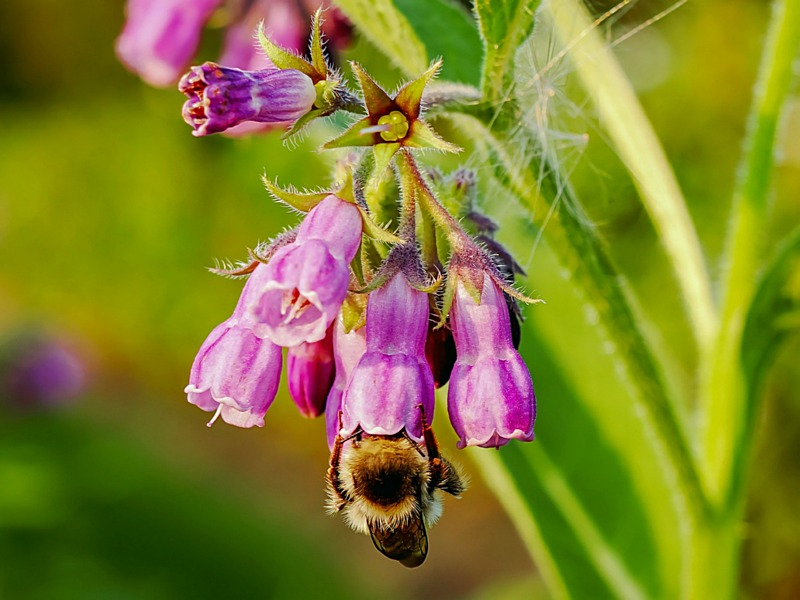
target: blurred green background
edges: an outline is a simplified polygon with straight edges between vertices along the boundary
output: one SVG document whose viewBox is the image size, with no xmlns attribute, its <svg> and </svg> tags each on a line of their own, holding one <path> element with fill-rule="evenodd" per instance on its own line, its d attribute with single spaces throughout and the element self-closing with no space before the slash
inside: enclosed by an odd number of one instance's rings
<svg viewBox="0 0 800 600">
<path fill-rule="evenodd" d="M 77 401 L 50 408 L 25 407 L 9 394 L 0 405 L 0 598 L 111 598 L 314 597 L 457 598 L 544 597 L 530 561 L 509 522 L 464 457 L 458 455 L 444 415 L 437 416 L 441 444 L 474 476 L 464 500 L 446 502 L 446 515 L 430 534 L 431 552 L 424 566 L 411 572 L 377 554 L 370 541 L 324 513 L 323 479 L 328 459 L 323 422 L 302 420 L 282 389 L 262 429 L 205 428 L 208 415 L 187 404 L 182 392 L 194 354 L 210 329 L 231 313 L 241 285 L 206 273 L 215 258 L 244 258 L 245 248 L 276 234 L 294 218 L 271 202 L 259 181 L 262 173 L 299 186 L 324 186 L 328 181 L 327 157 L 312 152 L 324 126 L 291 151 L 274 135 L 248 139 L 194 139 L 179 115 L 183 97 L 175 90 L 152 90 L 117 64 L 112 43 L 123 24 L 123 3 L 7 0 L 0 4 L 0 49 L 4 58 L 0 94 L 0 344 L 7 363 L 19 351 L 21 338 L 40 335 L 68 346 L 85 364 L 88 387 Z M 618 47 L 619 56 L 639 90 L 685 191 L 711 265 L 719 254 L 768 3 L 754 0 L 715 1 L 690 4 Z M 800 597 L 800 445 L 800 404 L 795 343 L 784 351 L 770 383 L 753 478 L 742 589 L 751 598 Z M 668 323 L 674 294 L 662 292 L 666 268 L 634 189 L 600 132 L 584 122 L 580 98 L 553 108 L 554 128 L 585 129 L 591 142 L 574 159 L 575 183 L 624 272 L 649 304 L 646 311 Z M 498 202 L 499 211 L 510 227 L 499 238 L 515 248 L 530 276 L 529 287 L 549 301 L 534 317 L 560 329 L 563 347 L 582 355 L 600 352 L 601 341 L 580 318 L 581 306 L 544 247 L 532 244 L 532 233 Z M 776 180 L 773 238 L 800 222 L 800 100 L 787 115 Z M 615 26 L 615 33 L 637 24 L 671 3 L 641 2 Z M 393 73 L 358 37 L 349 52 L 391 79 Z M 537 388 L 541 419 L 570 416 L 550 407 L 545 374 Z M 537 382 L 536 343 L 522 341 Z M 213 32 L 203 50 L 203 59 L 215 56 Z M 663 334 L 677 348 L 685 330 Z"/>
</svg>

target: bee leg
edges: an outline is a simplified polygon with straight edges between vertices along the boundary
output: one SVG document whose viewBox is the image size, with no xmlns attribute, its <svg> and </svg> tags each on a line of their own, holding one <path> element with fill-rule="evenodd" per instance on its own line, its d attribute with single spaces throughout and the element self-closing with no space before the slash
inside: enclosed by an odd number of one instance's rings
<svg viewBox="0 0 800 600">
<path fill-rule="evenodd" d="M 437 441 L 432 428 L 427 419 L 423 405 L 419 403 L 418 407 L 421 414 L 423 437 L 427 452 L 430 469 L 430 478 L 428 484 L 428 491 L 431 492 L 438 487 L 442 481 L 445 474 L 446 467 L 441 458 Z"/>
<path fill-rule="evenodd" d="M 361 430 L 360 428 L 344 439 L 339 432 L 337 434 L 331 456 L 326 478 L 332 490 L 339 499 L 336 504 L 336 511 L 341 510 L 349 500 L 346 493 L 342 487 L 339 473 L 342 451 L 344 443 L 361 435 Z M 342 424 L 342 410 L 338 412 L 339 430 L 341 432 Z"/>
<path fill-rule="evenodd" d="M 464 490 L 464 484 L 456 468 L 446 459 L 441 456 L 436 438 L 431 425 L 427 421 L 423 405 L 419 404 L 419 408 L 421 412 L 424 439 L 428 454 L 431 475 L 428 484 L 428 491 L 432 493 L 436 488 L 458 497 Z"/>
</svg>

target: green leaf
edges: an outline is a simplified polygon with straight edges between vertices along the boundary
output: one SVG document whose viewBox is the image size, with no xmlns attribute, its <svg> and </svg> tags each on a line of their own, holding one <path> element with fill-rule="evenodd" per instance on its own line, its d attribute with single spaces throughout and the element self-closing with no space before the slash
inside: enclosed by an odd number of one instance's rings
<svg viewBox="0 0 800 600">
<path fill-rule="evenodd" d="M 475 0 L 475 12 L 478 19 L 480 33 L 484 41 L 485 56 L 481 80 L 481 84 L 484 96 L 488 101 L 499 102 L 506 98 L 513 82 L 513 65 L 516 51 L 518 47 L 533 30 L 535 12 L 539 4 L 539 0 Z"/>
<path fill-rule="evenodd" d="M 408 20 L 397 8 L 391 0 L 335 0 L 335 4 L 341 8 L 361 33 L 408 76 L 416 76 L 427 68 L 429 61 L 425 46 L 417 36 Z"/>
<path fill-rule="evenodd" d="M 597 360 L 585 348 L 575 353 L 556 325 L 542 326 L 548 320 L 563 323 L 563 314 L 545 315 L 557 305 L 560 312 L 568 302 L 573 316 L 580 323 L 580 303 L 577 297 L 531 311 L 523 332 L 523 354 L 533 374 L 539 405 L 536 438 L 532 443 L 511 443 L 497 452 L 474 448 L 470 455 L 511 516 L 554 598 L 633 599 L 677 597 L 677 566 L 669 561 L 680 555 L 680 542 L 662 530 L 677 529 L 677 513 L 665 498 L 668 484 L 659 467 L 657 454 L 647 443 L 629 399 L 617 382 L 579 387 L 581 375 L 612 367 L 608 356 Z M 588 335 L 584 338 L 601 346 L 601 337 Z M 547 283 L 558 281 L 554 276 Z"/>
<path fill-rule="evenodd" d="M 734 474 L 733 497 L 744 492 L 746 468 L 760 405 L 761 387 L 768 371 L 784 340 L 791 335 L 800 333 L 800 227 L 779 248 L 756 283 L 754 297 L 745 321 L 741 345 L 741 366 L 744 374 L 746 403 L 743 421 L 746 428 L 742 435 L 745 443 L 738 446 L 734 462 L 737 467 Z"/>
<path fill-rule="evenodd" d="M 594 27 L 582 0 L 562 0 L 546 4 L 543 13 L 552 23 L 554 33 L 569 50 L 569 58 L 599 113 L 599 118 L 616 150 L 629 171 L 671 264 L 674 276 L 682 293 L 682 300 L 700 352 L 706 349 L 712 337 L 717 317 L 712 298 L 711 283 L 700 242 L 675 175 L 658 138 L 631 85 L 600 29 Z M 521 109 L 532 115 L 539 105 L 538 89 L 534 88 L 530 94 L 516 96 Z M 519 81 L 531 81 L 530 65 L 518 65 L 516 74 Z M 532 37 L 525 46 L 534 46 Z"/>
<path fill-rule="evenodd" d="M 538 180 L 541 168 L 539 158 L 534 157 L 529 163 L 519 163 L 514 154 L 531 155 L 515 145 L 521 143 L 518 135 L 513 141 L 491 130 L 472 116 L 451 114 L 447 117 L 461 133 L 469 137 L 478 152 L 488 164 L 494 165 L 494 175 L 509 197 L 516 198 L 522 207 L 530 210 L 530 216 L 537 225 L 543 225 L 543 219 L 547 219 L 546 237 L 559 256 L 562 266 L 583 289 L 587 303 L 593 307 L 610 338 L 634 385 L 636 398 L 647 411 L 654 427 L 658 442 L 662 444 L 694 517 L 705 511 L 705 502 L 693 457 L 689 448 L 682 422 L 678 419 L 677 404 L 663 376 L 663 362 L 648 343 L 642 318 L 621 276 L 611 261 L 602 241 L 584 213 L 568 183 L 558 180 L 552 168 L 546 168 L 543 181 Z"/>
<path fill-rule="evenodd" d="M 734 506 L 742 504 L 730 492 L 731 479 L 741 475 L 734 472 L 742 466 L 732 462 L 742 443 L 749 445 L 750 441 L 743 438 L 752 427 L 746 420 L 751 400 L 744 393 L 743 373 L 737 368 L 742 340 L 743 315 L 748 311 L 753 297 L 755 283 L 764 251 L 763 243 L 768 213 L 768 199 L 773 170 L 776 137 L 781 111 L 796 76 L 795 65 L 800 43 L 800 0 L 777 0 L 772 7 L 772 15 L 767 32 L 752 104 L 748 119 L 747 136 L 739 167 L 728 234 L 728 245 L 722 258 L 726 267 L 723 277 L 720 326 L 701 385 L 701 406 L 703 410 L 701 428 L 704 460 L 704 472 L 711 495 L 717 500 Z"/>
<path fill-rule="evenodd" d="M 475 22 L 467 12 L 453 2 L 446 0 L 395 0 L 396 5 L 410 23 L 419 38 L 424 44 L 430 57 L 441 57 L 443 61 L 442 78 L 477 86 L 480 82 L 480 73 L 477 68 L 482 59 L 481 43 Z"/>
</svg>

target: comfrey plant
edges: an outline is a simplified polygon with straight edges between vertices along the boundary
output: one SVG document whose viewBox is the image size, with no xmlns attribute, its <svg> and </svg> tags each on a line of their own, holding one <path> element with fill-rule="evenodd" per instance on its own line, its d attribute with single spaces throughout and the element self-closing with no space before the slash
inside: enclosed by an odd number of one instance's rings
<svg viewBox="0 0 800 600">
<path fill-rule="evenodd" d="M 594 21 L 579 0 L 474 0 L 472 14 L 445 0 L 337 0 L 350 21 L 409 81 L 393 94 L 387 94 L 359 64 L 351 66 L 360 90 L 354 92 L 328 63 L 322 47 L 319 15 L 314 19 L 309 61 L 284 49 L 261 32 L 260 43 L 273 66 L 243 71 L 208 63 L 192 69 L 181 81 L 185 118 L 198 137 L 253 123 L 290 122 L 288 135 L 296 134 L 313 120 L 342 112 L 358 115 L 351 127 L 322 147 L 354 149 L 337 163 L 335 184 L 324 192 L 302 193 L 265 182 L 275 198 L 306 214 L 300 226 L 255 249 L 241 268 L 219 271 L 228 276 L 249 276 L 233 315 L 211 333 L 197 356 L 186 391 L 191 402 L 236 426 L 261 425 L 277 386 L 285 346 L 290 393 L 305 416 L 325 415 L 330 450 L 329 507 L 371 538 L 379 551 L 409 567 L 419 565 L 427 554 L 427 528 L 440 516 L 442 494 L 459 495 L 465 487 L 457 469 L 440 454 L 432 428 L 435 389 L 445 385 L 450 421 L 459 439 L 511 516 L 554 598 L 734 598 L 739 578 L 749 469 L 766 373 L 781 341 L 797 330 L 800 231 L 767 248 L 770 186 L 782 106 L 790 92 L 800 37 L 800 0 L 774 0 L 742 156 L 735 183 L 727 241 L 716 282 L 681 191 L 653 129 L 598 26 L 633 2 L 624 0 Z M 588 214 L 595 188 L 580 199 L 553 140 L 568 138 L 550 129 L 548 106 L 562 93 L 552 73 L 557 62 L 566 61 L 583 86 L 608 140 L 630 175 L 663 254 L 658 293 L 676 298 L 659 323 L 646 295 L 614 260 L 615 246 L 604 239 Z M 524 251 L 544 240 L 536 259 L 560 264 L 569 286 L 538 268 L 535 274 L 551 302 L 547 319 L 536 309 L 522 328 L 514 280 L 523 271 L 495 236 L 499 225 L 480 211 L 513 201 L 525 215 Z M 537 444 L 508 443 L 532 440 L 536 407 L 531 378 L 517 350 L 521 330 L 536 353 L 537 390 L 546 390 L 548 418 L 537 423 Z M 424 151 L 452 153 L 463 147 L 466 167 L 445 174 L 421 162 Z M 563 333 L 583 321 L 592 347 L 578 347 Z M 553 51 L 543 63 L 537 59 L 542 46 Z M 432 81 L 439 70 L 450 83 Z M 498 453 L 474 448 L 503 446 Z"/>
<path fill-rule="evenodd" d="M 243 427 L 261 426 L 278 389 L 284 347 L 290 394 L 305 417 L 325 415 L 332 456 L 328 476 L 331 511 L 343 513 L 351 527 L 368 534 L 381 552 L 407 566 L 420 566 L 427 554 L 427 529 L 440 517 L 442 492 L 458 496 L 465 487 L 457 469 L 441 455 L 432 429 L 435 389 L 449 382 L 448 411 L 461 446 L 501 447 L 511 440 L 532 441 L 536 404 L 531 376 L 515 346 L 512 328 L 518 331 L 517 300 L 532 302 L 513 287 L 514 260 L 491 235 L 496 227 L 475 209 L 475 174 L 463 170 L 449 176 L 423 174 L 414 155 L 421 150 L 457 151 L 457 147 L 441 138 L 423 118 L 423 96 L 440 67 L 439 61 L 390 96 L 356 63 L 351 64 L 361 92 L 349 91 L 323 56 L 320 11 L 313 18 L 309 61 L 277 45 L 259 29 L 259 42 L 275 67 L 254 72 L 208 64 L 191 68 L 178 87 L 188 97 L 182 113 L 198 137 L 224 131 L 246 122 L 292 122 L 291 133 L 313 120 L 343 110 L 364 116 L 323 148 L 362 148 L 338 163 L 338 184 L 324 193 L 300 193 L 265 182 L 277 200 L 307 214 L 296 228 L 257 248 L 242 268 L 218 272 L 248 278 L 232 316 L 212 331 L 195 358 L 186 392 L 190 402 L 227 423 Z M 483 225 L 479 236 L 473 237 L 443 205 L 434 189 L 448 186 L 458 215 Z"/>
</svg>

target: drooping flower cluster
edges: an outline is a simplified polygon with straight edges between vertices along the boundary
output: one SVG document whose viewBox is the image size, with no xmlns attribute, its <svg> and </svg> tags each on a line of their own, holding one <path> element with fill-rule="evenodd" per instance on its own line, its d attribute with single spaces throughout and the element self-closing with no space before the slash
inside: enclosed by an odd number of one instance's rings
<svg viewBox="0 0 800 600">
<path fill-rule="evenodd" d="M 423 175 L 414 155 L 418 148 L 455 152 L 459 148 L 441 138 L 424 119 L 422 96 L 439 69 L 438 63 L 390 97 L 358 64 L 352 64 L 361 94 L 348 90 L 323 57 L 318 12 L 313 24 L 310 62 L 285 50 L 259 32 L 261 43 L 279 70 L 247 72 L 206 65 L 195 67 L 181 80 L 181 90 L 189 97 L 183 112 L 198 136 L 213 133 L 244 122 L 293 119 L 292 132 L 314 119 L 344 110 L 363 117 L 322 148 L 362 147 L 337 164 L 337 182 L 329 192 L 300 192 L 280 188 L 265 178 L 265 185 L 276 199 L 306 214 L 299 226 L 251 252 L 251 260 L 222 274 L 249 277 L 233 314 L 209 334 L 194 362 L 186 391 L 189 401 L 224 421 L 242 427 L 261 426 L 278 389 L 284 347 L 289 391 L 304 417 L 326 416 L 327 436 L 332 455 L 328 478 L 332 510 L 343 511 L 355 529 L 370 533 L 379 551 L 409 567 L 421 564 L 428 549 L 425 531 L 441 514 L 441 492 L 459 495 L 464 487 L 455 467 L 440 456 L 432 429 L 436 388 L 449 384 L 447 399 L 449 418 L 462 446 L 501 447 L 511 440 L 532 441 L 536 405 L 531 376 L 518 351 L 520 315 L 516 300 L 531 301 L 512 287 L 520 266 L 494 238 L 497 226 L 478 211 L 476 174 L 462 169 L 444 177 L 435 170 Z M 375 481 L 395 481 L 389 488 Z"/>
</svg>

